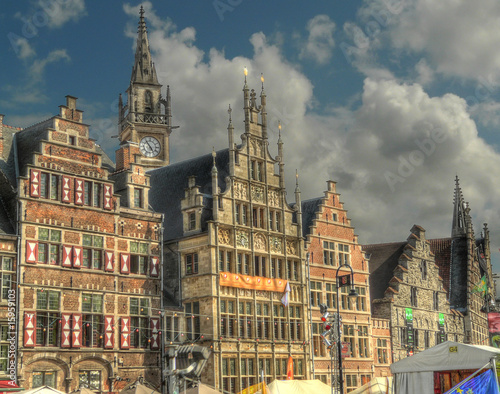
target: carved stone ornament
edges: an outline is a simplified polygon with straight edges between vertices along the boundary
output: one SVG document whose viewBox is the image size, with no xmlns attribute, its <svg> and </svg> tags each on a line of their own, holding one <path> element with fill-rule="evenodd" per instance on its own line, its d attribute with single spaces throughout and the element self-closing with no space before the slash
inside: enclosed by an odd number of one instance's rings
<svg viewBox="0 0 500 394">
<path fill-rule="evenodd" d="M 297 251 L 296 244 L 294 241 L 287 241 L 286 244 L 286 249 L 288 254 L 296 255 Z"/>
<path fill-rule="evenodd" d="M 226 245 L 230 244 L 230 230 L 226 229 L 219 229 L 218 238 L 219 243 L 222 244 L 226 244 Z"/>
<path fill-rule="evenodd" d="M 249 240 L 248 235 L 246 232 L 242 231 L 238 231 L 236 237 L 237 247 L 243 247 L 248 248 L 249 246 Z"/>
<path fill-rule="evenodd" d="M 266 249 L 266 241 L 265 237 L 261 234 L 258 234 L 254 236 L 254 248 L 258 250 L 265 251 Z"/>
<path fill-rule="evenodd" d="M 270 248 L 271 252 L 276 253 L 283 253 L 283 250 L 282 241 L 280 238 L 276 237 L 271 237 L 270 242 Z"/>
<path fill-rule="evenodd" d="M 273 206 L 278 207 L 279 205 L 279 195 L 278 191 L 274 190 L 269 190 L 268 193 L 268 200 L 270 205 Z"/>
<path fill-rule="evenodd" d="M 239 182 L 235 182 L 234 185 L 234 197 L 236 198 L 245 200 L 248 199 L 248 192 L 247 185 Z"/>
<path fill-rule="evenodd" d="M 256 186 L 252 186 L 251 193 L 252 191 L 252 200 L 258 202 L 263 202 L 263 189 L 260 187 Z"/>
<path fill-rule="evenodd" d="M 262 147 L 262 143 L 260 141 L 253 139 L 251 141 L 251 145 L 253 152 L 254 155 L 257 156 L 261 157 L 263 156 L 262 151 L 263 151 Z"/>
</svg>

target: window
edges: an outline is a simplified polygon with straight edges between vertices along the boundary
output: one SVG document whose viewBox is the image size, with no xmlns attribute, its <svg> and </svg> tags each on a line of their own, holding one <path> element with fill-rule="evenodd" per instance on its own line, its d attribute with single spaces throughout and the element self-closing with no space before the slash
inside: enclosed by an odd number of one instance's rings
<svg viewBox="0 0 500 394">
<path fill-rule="evenodd" d="M 426 280 L 427 278 L 427 262 L 425 260 L 421 260 L 421 268 L 420 266 L 421 272 L 421 276 L 422 280 Z"/>
<path fill-rule="evenodd" d="M 57 376 L 55 371 L 35 371 L 33 372 L 32 383 L 32 388 L 35 388 L 45 386 L 49 386 L 55 388 L 56 388 L 56 376 Z"/>
<path fill-rule="evenodd" d="M 279 340 L 285 340 L 288 338 L 285 308 L 282 304 L 274 304 L 273 307 L 274 317 L 273 315 L 274 321 L 274 339 Z"/>
<path fill-rule="evenodd" d="M 90 390 L 96 390 L 101 391 L 101 371 L 97 370 L 88 370 L 90 371 L 80 370 L 79 373 L 79 387 L 87 388 Z"/>
<path fill-rule="evenodd" d="M 239 301 L 239 338 L 252 338 L 252 327 L 253 313 L 252 302 L 247 302 Z"/>
<path fill-rule="evenodd" d="M 348 296 L 349 290 L 350 292 L 350 288 L 349 286 L 345 286 L 341 288 L 341 308 L 345 310 L 354 310 L 354 300 L 353 298 Z"/>
<path fill-rule="evenodd" d="M 101 184 L 97 183 L 94 183 L 93 192 L 93 206 L 96 207 L 100 207 L 101 203 Z"/>
<path fill-rule="evenodd" d="M 253 208 L 253 226 L 259 228 L 265 228 L 264 213 L 264 208 Z"/>
<path fill-rule="evenodd" d="M 250 175 L 251 179 L 259 181 L 263 181 L 264 179 L 264 167 L 262 162 L 254 160 L 252 160 L 250 164 Z"/>
<path fill-rule="evenodd" d="M 130 242 L 130 273 L 134 274 L 147 275 L 149 248 L 148 243 Z"/>
<path fill-rule="evenodd" d="M 201 334 L 200 319 L 200 311 L 199 302 L 194 302 L 190 303 L 186 303 L 185 306 L 186 320 L 186 324 L 187 338 L 190 340 L 197 340 Z"/>
<path fill-rule="evenodd" d="M 424 344 L 425 348 L 429 348 L 430 346 L 430 333 L 429 331 L 425 331 L 424 334 Z"/>
<path fill-rule="evenodd" d="M 237 362 L 237 358 L 222 358 L 222 384 L 224 392 L 235 393 L 238 391 L 236 384 L 237 384 L 237 368 L 236 366 Z"/>
<path fill-rule="evenodd" d="M 197 274 L 198 272 L 198 254 L 196 253 L 192 253 L 194 254 L 189 254 L 185 255 L 185 257 L 186 275 Z"/>
<path fill-rule="evenodd" d="M 268 385 L 272 378 L 272 371 L 271 367 L 272 361 L 270 358 L 260 358 L 259 361 L 259 373 L 263 372 L 264 376 L 264 380 Z M 287 360 L 288 359 L 282 359 L 286 364 Z M 286 373 L 286 368 L 285 370 L 285 375 Z M 266 392 L 268 391 L 267 389 Z"/>
<path fill-rule="evenodd" d="M 84 181 L 84 205 L 90 206 L 92 201 L 92 190 L 93 192 L 92 182 L 86 181 Z"/>
<path fill-rule="evenodd" d="M 354 325 L 344 325 L 342 331 L 344 335 L 344 342 L 349 342 L 350 344 L 349 355 L 348 353 L 347 357 L 355 357 L 355 334 Z"/>
<path fill-rule="evenodd" d="M 256 384 L 256 380 L 255 375 L 256 377 L 255 363 L 255 359 L 251 358 L 241 358 L 241 371 L 242 385 L 242 389 L 252 386 Z"/>
<path fill-rule="evenodd" d="M 300 280 L 299 262 L 294 260 L 289 260 L 287 261 L 288 275 L 288 279 L 297 281 Z"/>
<path fill-rule="evenodd" d="M 355 286 L 356 290 L 358 294 L 358 296 L 355 300 L 356 304 L 356 309 L 359 311 L 366 311 L 366 289 L 365 287 L 361 287 Z"/>
<path fill-rule="evenodd" d="M 388 363 L 387 350 L 387 339 L 377 339 L 377 357 L 378 363 L 382 364 L 386 364 Z"/>
<path fill-rule="evenodd" d="M 327 265 L 334 266 L 335 258 L 335 245 L 333 242 L 323 241 L 323 261 L 325 265 Z"/>
<path fill-rule="evenodd" d="M 166 339 L 170 341 L 174 341 L 177 340 L 180 333 L 179 324 L 179 317 L 175 315 L 173 316 L 166 316 Z"/>
<path fill-rule="evenodd" d="M 235 327 L 236 319 L 236 315 L 235 300 L 221 300 L 220 308 L 221 314 L 221 321 L 220 326 L 221 336 L 223 336 L 232 338 L 236 337 Z"/>
<path fill-rule="evenodd" d="M 339 243 L 338 246 L 338 254 L 339 266 L 349 264 L 349 245 Z"/>
<path fill-rule="evenodd" d="M 11 335 L 8 325 L 2 325 L 0 328 L 0 373 L 8 374 L 9 360 L 10 337 Z"/>
<path fill-rule="evenodd" d="M 143 208 L 143 190 L 139 188 L 134 188 L 134 207 L 139 208 Z"/>
<path fill-rule="evenodd" d="M 235 214 L 236 224 L 243 225 L 247 226 L 248 222 L 248 207 L 244 204 L 240 203 L 236 203 L 235 206 Z"/>
<path fill-rule="evenodd" d="M 102 314 L 103 312 L 103 295 L 92 293 L 83 293 L 82 298 L 82 343 L 83 347 L 103 347 L 103 333 L 104 319 Z"/>
<path fill-rule="evenodd" d="M 70 134 L 69 139 L 69 144 L 72 145 L 76 145 L 76 138 L 75 136 L 71 136 Z"/>
<path fill-rule="evenodd" d="M 320 282 L 311 281 L 311 306 L 318 307 L 322 302 L 321 296 L 322 292 L 322 283 Z"/>
<path fill-rule="evenodd" d="M 304 372 L 303 361 L 302 359 L 294 359 L 293 362 L 294 360 L 293 366 L 294 364 L 294 380 L 295 378 L 299 379 L 303 379 Z"/>
<path fill-rule="evenodd" d="M 285 358 L 276 358 L 275 363 L 275 371 L 276 379 L 285 380 L 287 379 L 287 359 Z"/>
<path fill-rule="evenodd" d="M 59 326 L 58 322 L 60 318 L 59 309 L 60 311 L 60 293 L 53 291 L 37 290 L 36 315 L 36 346 L 57 346 L 59 335 Z"/>
<path fill-rule="evenodd" d="M 433 291 L 433 304 L 434 310 L 439 310 L 439 293 L 435 291 L 434 293 Z"/>
<path fill-rule="evenodd" d="M 289 306 L 290 328 L 290 335 L 292 341 L 299 341 L 303 339 L 303 336 L 301 328 L 301 306 Z"/>
<path fill-rule="evenodd" d="M 415 287 L 411 287 L 410 290 L 410 299 L 411 305 L 412 307 L 416 307 L 418 306 L 417 297 L 417 288 Z"/>
<path fill-rule="evenodd" d="M 257 337 L 261 339 L 271 339 L 269 334 L 270 326 L 270 305 L 267 303 L 256 303 L 257 327 Z"/>
<path fill-rule="evenodd" d="M 353 375 L 347 374 L 345 377 L 346 384 L 346 388 L 347 392 L 348 392 L 352 391 L 358 387 L 357 379 L 357 375 Z"/>
<path fill-rule="evenodd" d="M 400 330 L 400 343 L 403 347 L 407 345 L 408 343 L 408 329 L 405 327 L 401 327 Z"/>
<path fill-rule="evenodd" d="M 56 230 L 44 228 L 38 228 L 38 237 L 39 241 L 38 246 L 38 262 L 41 263 L 55 265 L 60 265 L 60 256 L 61 230 Z"/>
<path fill-rule="evenodd" d="M 262 256 L 255 255 L 254 268 L 254 275 L 257 276 L 265 277 L 267 276 L 266 271 L 266 257 Z"/>
<path fill-rule="evenodd" d="M 1 274 L 0 289 L 0 294 L 1 300 L 9 300 L 9 292 L 12 288 L 12 281 L 14 273 L 13 261 L 13 257 L 3 256 L 1 258 L 1 269 L 0 276 Z"/>
<path fill-rule="evenodd" d="M 102 269 L 103 263 L 103 237 L 95 235 L 83 234 L 82 239 L 83 248 L 82 253 L 82 267 L 86 268 L 99 270 Z"/>
<path fill-rule="evenodd" d="M 314 354 L 316 357 L 320 356 L 322 357 L 326 356 L 326 347 L 321 336 L 320 335 L 323 331 L 323 324 L 321 323 L 313 323 L 312 327 L 313 335 L 313 346 Z"/>
<path fill-rule="evenodd" d="M 326 303 L 329 309 L 330 308 L 336 308 L 336 293 L 337 289 L 335 284 L 331 283 L 326 283 Z"/>
<path fill-rule="evenodd" d="M 269 210 L 269 229 L 272 230 L 277 231 L 281 231 L 281 212 L 273 210 Z"/>
<path fill-rule="evenodd" d="M 220 271 L 231 272 L 232 256 L 232 252 L 223 250 L 219 250 L 219 269 Z"/>
<path fill-rule="evenodd" d="M 141 348 L 145 348 L 148 346 L 149 336 L 149 298 L 130 298 L 131 331 L 130 342 L 130 347 Z"/>
<path fill-rule="evenodd" d="M 278 258 L 271 258 L 271 276 L 274 278 L 284 278 L 285 276 L 283 272 L 284 267 L 283 260 L 282 260 Z"/>
<path fill-rule="evenodd" d="M 359 352 L 358 356 L 362 358 L 367 358 L 369 357 L 368 334 L 368 326 L 358 326 L 358 352 Z"/>
</svg>

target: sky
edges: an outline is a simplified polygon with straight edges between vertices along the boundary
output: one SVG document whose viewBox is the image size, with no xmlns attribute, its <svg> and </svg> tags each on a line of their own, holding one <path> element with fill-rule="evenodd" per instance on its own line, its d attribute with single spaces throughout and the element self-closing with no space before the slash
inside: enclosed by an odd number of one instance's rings
<svg viewBox="0 0 500 394">
<path fill-rule="evenodd" d="M 303 200 L 324 195 L 327 180 L 334 180 L 361 244 L 405 241 L 414 223 L 425 228 L 427 238 L 450 237 L 451 233 L 455 179 L 458 175 L 465 200 L 469 202 L 476 236 L 480 236 L 484 222 L 489 224 L 494 271 L 500 272 L 500 4 L 497 0 L 396 0 L 306 1 L 218 0 L 152 1 L 28 0 L 2 2 L 0 13 L 0 110 L 7 125 L 25 127 L 57 114 L 59 105 L 65 104 L 65 95 L 78 96 L 78 107 L 84 111 L 84 121 L 91 126 L 91 135 L 113 160 L 116 147 L 118 95 L 127 89 L 132 69 L 140 4 L 144 6 L 150 45 L 160 83 L 171 87 L 173 123 L 179 126 L 171 135 L 171 163 L 227 147 L 228 104 L 233 108 L 232 116 L 237 142 L 243 131 L 243 68 L 248 67 L 248 85 L 260 94 L 262 72 L 267 96 L 269 151 L 277 156 L 278 120 L 282 125 L 288 201 L 292 204 L 296 169 Z"/>
</svg>

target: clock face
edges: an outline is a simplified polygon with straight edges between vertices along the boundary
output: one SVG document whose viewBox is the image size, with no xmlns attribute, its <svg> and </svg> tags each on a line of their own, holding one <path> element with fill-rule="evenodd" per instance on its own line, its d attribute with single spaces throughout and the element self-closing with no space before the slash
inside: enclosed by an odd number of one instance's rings
<svg viewBox="0 0 500 394">
<path fill-rule="evenodd" d="M 160 153 L 161 147 L 159 141 L 155 138 L 150 136 L 146 136 L 141 140 L 139 145 L 140 151 L 144 156 L 149 157 L 156 157 Z"/>
</svg>

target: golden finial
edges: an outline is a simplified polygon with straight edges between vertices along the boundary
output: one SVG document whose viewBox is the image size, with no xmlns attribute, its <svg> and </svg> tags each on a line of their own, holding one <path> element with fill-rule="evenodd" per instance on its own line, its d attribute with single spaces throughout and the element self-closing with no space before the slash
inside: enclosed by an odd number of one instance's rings
<svg viewBox="0 0 500 394">
<path fill-rule="evenodd" d="M 262 90 L 264 90 L 264 77 L 262 72 L 261 74 L 261 78 L 262 86 Z"/>
</svg>

